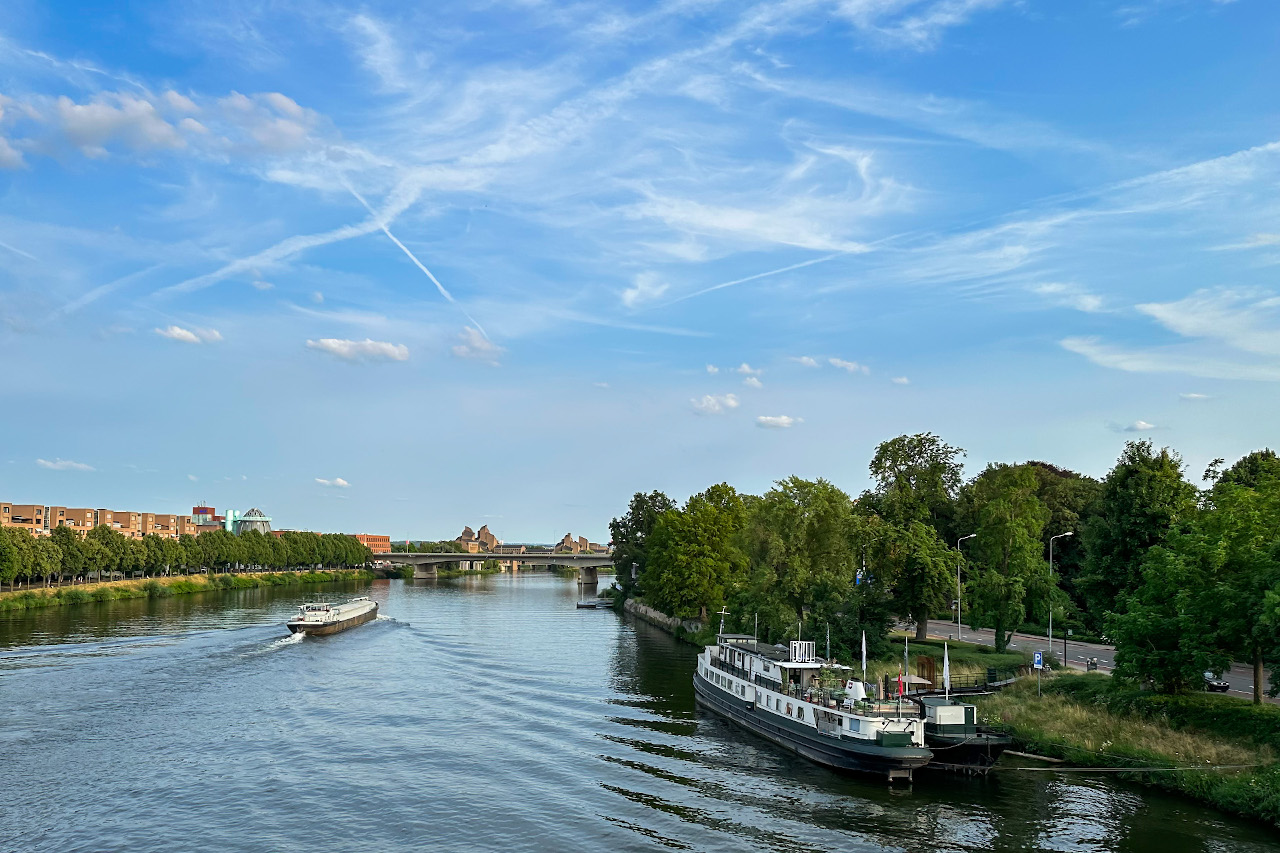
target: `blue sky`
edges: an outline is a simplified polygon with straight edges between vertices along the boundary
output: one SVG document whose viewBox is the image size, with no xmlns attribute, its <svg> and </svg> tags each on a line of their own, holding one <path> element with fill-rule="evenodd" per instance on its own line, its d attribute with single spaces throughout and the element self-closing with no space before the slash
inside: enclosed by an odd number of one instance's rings
<svg viewBox="0 0 1280 853">
<path fill-rule="evenodd" d="M 680 499 L 721 479 L 756 493 L 784 475 L 821 476 L 857 493 L 877 442 L 903 432 L 932 431 L 967 449 L 970 475 L 992 460 L 1039 458 L 1102 476 L 1128 439 L 1144 436 L 1182 451 L 1192 472 L 1274 442 L 1280 360 L 1280 102 L 1280 6 L 1261 0 L 796 0 L 792 2 L 544 3 L 537 0 L 460 4 L 283 2 L 54 4 L 9 0 L 0 29 L 0 392 L 7 441 L 0 457 L 0 500 L 174 512 L 198 502 L 268 511 L 279 526 L 439 537 L 485 523 L 506 540 L 550 541 L 570 531 L 601 539 L 634 490 L 661 489 Z"/>
</svg>

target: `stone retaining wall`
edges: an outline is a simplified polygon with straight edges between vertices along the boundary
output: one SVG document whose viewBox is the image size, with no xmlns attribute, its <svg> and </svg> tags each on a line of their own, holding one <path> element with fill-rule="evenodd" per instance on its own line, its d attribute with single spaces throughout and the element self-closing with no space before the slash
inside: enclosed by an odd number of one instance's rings
<svg viewBox="0 0 1280 853">
<path fill-rule="evenodd" d="M 703 624 L 695 620 L 681 620 L 667 615 L 633 599 L 627 599 L 624 603 L 623 609 L 637 618 L 663 628 L 673 633 L 679 628 L 689 634 L 695 634 L 703 630 Z"/>
</svg>

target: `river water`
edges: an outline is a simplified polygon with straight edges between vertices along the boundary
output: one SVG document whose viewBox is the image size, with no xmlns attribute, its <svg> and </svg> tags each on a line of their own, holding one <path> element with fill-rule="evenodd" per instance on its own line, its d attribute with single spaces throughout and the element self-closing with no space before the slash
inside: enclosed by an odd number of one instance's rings
<svg viewBox="0 0 1280 853">
<path fill-rule="evenodd" d="M 919 778 L 910 787 L 830 774 L 695 708 L 691 681 L 696 651 L 649 626 L 606 611 L 577 611 L 575 583 L 546 575 L 498 575 L 437 582 L 378 581 L 358 588 L 380 602 L 382 617 L 372 624 L 329 638 L 290 638 L 282 625 L 299 602 L 340 593 L 316 588 L 269 588 L 82 606 L 0 617 L 0 851 L 491 851 L 625 850 L 764 851 L 1124 851 L 1162 853 L 1277 850 L 1280 844 L 1270 829 L 1109 779 L 1010 772 L 982 781 Z"/>
</svg>

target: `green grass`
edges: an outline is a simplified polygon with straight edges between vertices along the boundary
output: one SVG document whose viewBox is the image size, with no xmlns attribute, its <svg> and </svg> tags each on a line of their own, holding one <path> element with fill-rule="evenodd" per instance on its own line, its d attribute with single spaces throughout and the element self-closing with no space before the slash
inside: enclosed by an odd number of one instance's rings
<svg viewBox="0 0 1280 853">
<path fill-rule="evenodd" d="M 1132 698 L 1116 701 L 1099 682 L 1106 676 L 1062 675 L 1045 684 L 1045 695 L 1039 698 L 1029 678 L 1000 693 L 976 700 L 983 723 L 1007 726 L 1022 748 L 1082 767 L 1211 767 L 1229 765 L 1264 765 L 1248 769 L 1136 773 L 1132 778 L 1146 784 L 1186 794 L 1223 810 L 1280 825 L 1280 765 L 1275 764 L 1276 750 L 1253 737 L 1236 735 L 1217 726 L 1202 728 L 1188 724 L 1191 717 L 1154 713 L 1155 704 L 1142 711 Z M 1199 723 L 1214 723 L 1211 716 L 1196 716 Z M 1227 701 L 1248 708 L 1248 704 L 1225 697 Z"/>
<path fill-rule="evenodd" d="M 330 572 L 286 572 L 282 573 L 194 575 L 109 582 L 81 587 L 66 587 L 25 591 L 0 595 L 0 612 L 119 600 L 168 597 L 172 595 L 206 591 L 334 582 L 340 580 L 366 580 L 374 578 L 372 573 L 362 570 L 338 570 Z"/>
</svg>

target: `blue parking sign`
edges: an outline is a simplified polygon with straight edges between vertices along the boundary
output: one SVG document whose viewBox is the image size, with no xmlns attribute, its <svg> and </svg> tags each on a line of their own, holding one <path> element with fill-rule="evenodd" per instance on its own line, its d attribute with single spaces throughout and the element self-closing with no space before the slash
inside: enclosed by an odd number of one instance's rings
<svg viewBox="0 0 1280 853">
<path fill-rule="evenodd" d="M 1043 653 L 1039 651 L 1035 651 L 1033 659 L 1033 665 L 1035 669 L 1040 670 L 1044 668 Z"/>
</svg>

